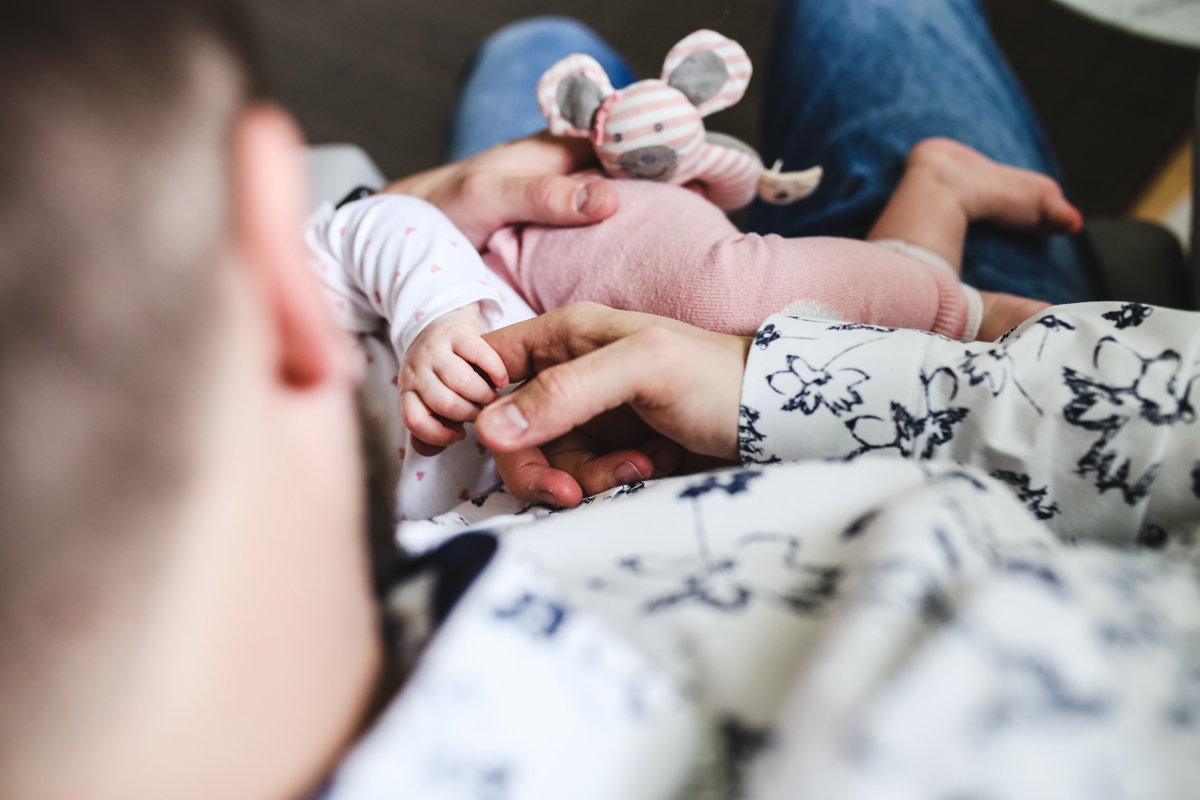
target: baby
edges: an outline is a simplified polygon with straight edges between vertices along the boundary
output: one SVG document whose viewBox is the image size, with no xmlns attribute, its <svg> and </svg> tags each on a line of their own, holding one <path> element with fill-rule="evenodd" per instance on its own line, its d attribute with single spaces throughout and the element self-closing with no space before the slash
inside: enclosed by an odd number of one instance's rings
<svg viewBox="0 0 1200 800">
<path fill-rule="evenodd" d="M 383 375 L 399 393 L 403 421 L 412 437 L 394 431 L 399 470 L 397 519 L 434 516 L 498 483 L 489 455 L 466 425 L 510 383 L 503 363 L 480 337 L 486 332 L 581 299 L 671 317 L 712 330 L 751 336 L 764 318 L 785 308 L 795 315 L 925 330 L 962 340 L 993 339 L 1046 306 L 1039 301 L 977 291 L 960 283 L 958 273 L 968 224 L 977 221 L 1041 233 L 1076 233 L 1083 219 L 1053 180 L 1039 174 L 998 164 L 962 144 L 935 138 L 915 146 L 900 184 L 869 236 L 869 241 L 817 237 L 792 239 L 740 233 L 717 207 L 689 189 L 643 181 L 614 181 L 621 207 L 608 221 L 582 228 L 513 227 L 493 235 L 482 258 L 446 217 L 422 200 L 398 195 L 378 195 L 317 211 L 306 235 L 315 266 L 339 325 L 360 334 L 375 375 Z M 386 327 L 388 346 L 371 336 Z M 438 455 L 440 448 L 465 440 L 469 442 Z"/>
</svg>

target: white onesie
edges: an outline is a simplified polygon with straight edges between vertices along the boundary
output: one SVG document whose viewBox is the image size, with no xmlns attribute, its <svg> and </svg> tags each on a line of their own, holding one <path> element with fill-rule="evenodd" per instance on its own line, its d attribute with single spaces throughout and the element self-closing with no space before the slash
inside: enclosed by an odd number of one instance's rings
<svg viewBox="0 0 1200 800">
<path fill-rule="evenodd" d="M 367 365 L 364 387 L 367 403 L 382 424 L 397 459 L 398 473 L 395 512 L 397 520 L 428 518 L 444 512 L 470 498 L 484 493 L 500 483 L 490 453 L 476 440 L 472 424 L 466 426 L 467 438 L 434 458 L 416 455 L 400 420 L 399 364 L 418 335 L 438 316 L 472 303 L 480 302 L 486 327 L 491 331 L 535 316 L 533 310 L 498 276 L 486 267 L 468 239 L 437 208 L 419 199 L 401 195 L 380 194 L 336 208 L 325 202 L 311 217 L 305 234 L 314 270 L 321 280 L 325 296 L 339 326 L 358 335 Z"/>
</svg>

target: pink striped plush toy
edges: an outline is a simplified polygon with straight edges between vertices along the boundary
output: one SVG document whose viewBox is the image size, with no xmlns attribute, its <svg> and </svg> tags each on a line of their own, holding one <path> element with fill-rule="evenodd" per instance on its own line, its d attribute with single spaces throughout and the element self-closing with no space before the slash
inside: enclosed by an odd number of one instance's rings
<svg viewBox="0 0 1200 800">
<path fill-rule="evenodd" d="M 617 92 L 602 67 L 592 57 L 578 53 L 561 60 L 543 75 L 538 86 L 538 103 L 554 135 L 590 138 L 607 173 L 612 177 L 651 180 L 695 187 L 722 210 L 731 211 L 747 206 L 756 195 L 770 203 L 787 204 L 811 195 L 821 180 L 820 166 L 799 172 L 781 173 L 781 161 L 767 171 L 755 149 L 731 136 L 707 132 L 701 118 L 736 104 L 744 95 L 753 71 L 749 57 L 738 43 L 711 30 L 700 30 L 683 39 L 668 53 L 660 80 L 643 80 Z"/>
</svg>

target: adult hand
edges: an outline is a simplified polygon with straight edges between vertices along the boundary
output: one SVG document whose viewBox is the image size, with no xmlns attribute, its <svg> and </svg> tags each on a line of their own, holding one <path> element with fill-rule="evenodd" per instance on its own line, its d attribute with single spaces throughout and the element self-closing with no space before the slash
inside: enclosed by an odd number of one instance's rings
<svg viewBox="0 0 1200 800">
<path fill-rule="evenodd" d="M 738 425 L 742 379 L 751 339 L 712 333 L 672 320 L 645 314 L 615 311 L 593 303 L 579 303 L 486 335 L 485 339 L 502 358 L 513 382 L 531 379 L 516 392 L 482 411 L 476 423 L 477 436 L 496 453 L 501 477 L 516 497 L 570 507 L 579 504 L 585 489 L 589 495 L 625 482 L 617 471 L 627 462 L 645 477 L 671 472 L 681 456 L 670 441 L 698 455 L 734 460 L 738 458 Z M 611 415 L 625 408 L 668 441 L 654 440 L 637 449 L 598 454 L 596 445 L 619 429 L 628 440 L 628 416 L 617 427 Z"/>
<path fill-rule="evenodd" d="M 525 222 L 564 227 L 590 224 L 605 220 L 617 210 L 618 200 L 615 190 L 598 174 L 582 175 L 574 174 L 596 163 L 594 150 L 588 140 L 551 136 L 547 130 L 531 137 L 499 145 L 470 158 L 400 180 L 387 187 L 386 192 L 417 196 L 437 206 L 470 240 L 477 249 L 482 247 L 493 233 L 508 224 Z"/>
</svg>

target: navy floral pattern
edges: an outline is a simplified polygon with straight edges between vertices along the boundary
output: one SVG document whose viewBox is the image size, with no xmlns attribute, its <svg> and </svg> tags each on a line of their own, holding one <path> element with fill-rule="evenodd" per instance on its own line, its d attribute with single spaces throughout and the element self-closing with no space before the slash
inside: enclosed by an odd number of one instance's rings
<svg viewBox="0 0 1200 800">
<path fill-rule="evenodd" d="M 1136 303 L 1123 304 L 1120 309 L 1104 313 L 1102 317 L 1112 322 L 1119 329 L 1139 326 L 1153 313 L 1154 309 L 1147 305 Z"/>
<path fill-rule="evenodd" d="M 1057 309 L 1019 327 L 1002 342 L 965 345 L 912 332 L 775 317 L 760 331 L 748 361 L 738 431 L 745 467 L 622 487 L 565 512 L 521 505 L 500 490 L 434 520 L 400 526 L 400 540 L 420 542 L 486 530 L 500 542 L 496 556 L 436 633 L 406 686 L 341 766 L 328 791 L 330 800 L 376 797 L 625 800 L 788 800 L 795 797 L 893 798 L 1192 797 L 1200 781 L 1200 451 L 1191 391 L 1200 367 L 1200 324 L 1183 312 L 1098 304 Z"/>
<path fill-rule="evenodd" d="M 1064 419 L 1070 424 L 1098 434 L 1092 446 L 1077 462 L 1077 475 L 1093 478 L 1098 491 L 1119 490 L 1126 503 L 1136 504 L 1148 495 L 1162 463 L 1146 452 L 1145 441 L 1153 433 L 1146 428 L 1170 428 L 1182 423 L 1189 425 L 1195 422 L 1196 415 L 1190 401 L 1191 387 L 1197 375 L 1182 375 L 1181 355 L 1168 348 L 1150 359 L 1106 336 L 1096 345 L 1093 363 L 1098 368 L 1103 357 L 1111 366 L 1102 374 L 1094 377 L 1066 366 L 1063 371 L 1064 380 L 1073 397 L 1063 409 Z"/>
<path fill-rule="evenodd" d="M 630 785 L 646 800 L 721 798 L 780 800 L 797 796 L 892 796 L 1023 798 L 1043 795 L 1051 774 L 1056 796 L 1091 797 L 1096 763 L 1104 763 L 1105 781 L 1120 784 L 1143 777 L 1154 752 L 1154 797 L 1186 797 L 1200 773 L 1200 575 L 1191 561 L 1169 553 L 1184 541 L 1163 529 L 1145 528 L 1140 551 L 1059 539 L 1039 520 L 1072 514 L 1026 474 L 991 475 L 948 462 L 866 457 L 843 463 L 815 462 L 733 470 L 651 483 L 629 495 L 610 493 L 579 509 L 548 516 L 494 516 L 486 524 L 502 544 L 494 562 L 463 598 L 429 648 L 409 683 L 337 773 L 329 800 L 377 797 L 627 798 Z"/>
<path fill-rule="evenodd" d="M 1006 482 L 1031 512 L 1065 537 L 1091 536 L 1134 544 L 1147 523 L 1169 529 L 1179 518 L 1151 500 L 1171 458 L 1199 464 L 1200 441 L 1192 390 L 1200 370 L 1200 327 L 1189 313 L 1132 304 L 1093 304 L 1052 309 L 1018 327 L 996 343 L 960 344 L 910 331 L 891 331 L 780 317 L 770 319 L 771 340 L 752 350 L 743 393 L 743 418 L 753 417 L 755 438 L 743 452 L 746 463 L 807 458 L 855 459 L 870 453 L 920 460 L 949 459 L 976 466 Z M 1189 502 L 1200 500 L 1200 478 L 1186 472 L 1168 477 L 1172 497 L 1182 491 Z M 1062 513 L 1068 499 L 1086 512 L 1072 515 Z"/>
</svg>

